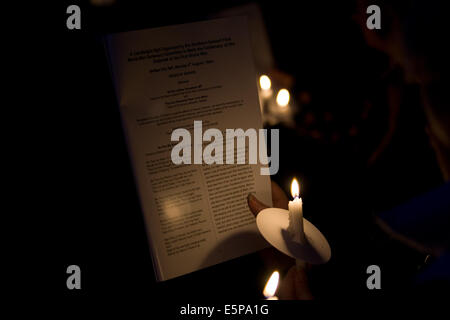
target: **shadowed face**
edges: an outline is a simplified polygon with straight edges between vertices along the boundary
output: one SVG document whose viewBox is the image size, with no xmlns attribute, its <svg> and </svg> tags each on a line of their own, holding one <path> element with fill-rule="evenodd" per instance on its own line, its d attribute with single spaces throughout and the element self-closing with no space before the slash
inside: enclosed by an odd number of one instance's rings
<svg viewBox="0 0 450 320">
<path fill-rule="evenodd" d="M 357 2 L 357 13 L 354 17 L 360 26 L 368 45 L 387 54 L 390 59 L 392 66 L 400 66 L 404 72 L 405 81 L 418 84 L 420 88 L 424 110 L 428 121 L 427 131 L 437 159 L 445 180 L 450 180 L 450 101 L 447 93 L 450 83 L 450 62 L 448 58 L 450 54 L 450 50 L 446 44 L 445 38 L 450 32 L 446 16 L 446 8 L 447 4 L 443 1 L 430 1 L 416 0 L 405 2 L 396 2 L 378 1 L 381 11 L 381 30 L 369 30 L 366 26 L 366 9 L 372 2 L 361 0 Z"/>
</svg>

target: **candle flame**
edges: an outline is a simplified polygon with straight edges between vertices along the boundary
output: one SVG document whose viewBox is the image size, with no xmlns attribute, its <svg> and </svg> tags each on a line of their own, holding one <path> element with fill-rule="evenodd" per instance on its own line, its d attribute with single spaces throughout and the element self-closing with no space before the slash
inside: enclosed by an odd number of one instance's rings
<svg viewBox="0 0 450 320">
<path fill-rule="evenodd" d="M 277 104 L 281 107 L 286 107 L 288 104 L 290 99 L 290 95 L 288 90 L 286 89 L 280 89 L 278 93 L 276 99 Z"/>
<path fill-rule="evenodd" d="M 299 197 L 299 193 L 300 189 L 299 184 L 296 178 L 294 178 L 291 184 L 291 194 L 293 198 Z"/>
<path fill-rule="evenodd" d="M 266 75 L 262 75 L 259 80 L 261 89 L 265 90 L 269 90 L 271 87 L 271 82 L 270 78 Z"/>
<path fill-rule="evenodd" d="M 274 296 L 278 286 L 279 278 L 279 273 L 278 271 L 274 271 L 271 276 L 267 282 L 265 287 L 263 291 L 263 295 L 267 298 L 272 297 Z"/>
</svg>

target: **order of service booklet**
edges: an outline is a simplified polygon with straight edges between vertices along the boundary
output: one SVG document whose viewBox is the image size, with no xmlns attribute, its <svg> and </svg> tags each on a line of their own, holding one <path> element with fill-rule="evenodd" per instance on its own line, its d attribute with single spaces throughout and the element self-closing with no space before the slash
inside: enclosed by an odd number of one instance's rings
<svg viewBox="0 0 450 320">
<path fill-rule="evenodd" d="M 172 141 L 172 132 L 179 128 L 186 128 L 192 135 L 192 148 L 208 145 L 198 137 L 194 137 L 200 122 L 203 132 L 209 128 L 215 128 L 224 133 L 224 143 L 226 129 L 261 129 L 262 124 L 254 69 L 250 47 L 246 17 L 229 18 L 114 34 L 105 37 L 105 45 L 114 84 L 144 217 L 157 281 L 166 280 L 262 249 L 268 245 L 258 232 L 254 218 L 247 205 L 247 196 L 251 191 L 262 201 L 271 206 L 271 189 L 269 176 L 260 174 L 261 164 L 224 164 L 207 164 L 203 161 L 190 164 L 175 164 L 171 157 L 172 150 L 178 142 Z M 192 149 L 192 156 L 198 152 Z M 237 143 L 234 148 L 237 154 Z"/>
</svg>

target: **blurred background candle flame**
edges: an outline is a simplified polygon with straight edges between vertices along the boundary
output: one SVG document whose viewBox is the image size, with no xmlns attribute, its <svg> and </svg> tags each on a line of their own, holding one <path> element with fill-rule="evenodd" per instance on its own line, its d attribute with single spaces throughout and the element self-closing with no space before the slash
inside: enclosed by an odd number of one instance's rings
<svg viewBox="0 0 450 320">
<path fill-rule="evenodd" d="M 267 282 L 265 287 L 263 291 L 263 295 L 269 300 L 278 300 L 278 299 L 275 295 L 275 293 L 277 289 L 279 281 L 279 273 L 278 271 L 274 271 L 271 276 Z"/>
<path fill-rule="evenodd" d="M 269 90 L 271 87 L 271 82 L 270 78 L 266 75 L 262 75 L 259 80 L 260 86 L 262 90 Z"/>
<path fill-rule="evenodd" d="M 276 98 L 277 104 L 281 107 L 286 107 L 288 104 L 290 99 L 290 95 L 288 90 L 286 89 L 280 89 L 278 93 Z"/>
</svg>

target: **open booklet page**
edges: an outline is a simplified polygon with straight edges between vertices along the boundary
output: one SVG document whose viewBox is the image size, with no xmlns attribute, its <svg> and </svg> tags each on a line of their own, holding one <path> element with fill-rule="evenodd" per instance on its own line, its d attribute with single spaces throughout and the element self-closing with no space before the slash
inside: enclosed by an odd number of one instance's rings
<svg viewBox="0 0 450 320">
<path fill-rule="evenodd" d="M 246 148 L 238 149 L 238 143 L 234 141 L 234 160 L 239 152 L 244 152 L 247 158 L 244 164 L 226 164 L 226 129 L 254 129 L 258 131 L 261 127 L 261 118 L 256 85 L 256 79 L 249 44 L 247 24 L 243 16 L 111 35 L 106 38 L 106 46 L 136 181 L 146 224 L 157 280 L 166 280 L 264 248 L 267 244 L 258 233 L 254 218 L 247 205 L 247 196 L 251 191 L 262 201 L 271 206 L 270 177 L 260 173 L 261 163 L 249 164 L 248 157 L 249 142 L 246 138 Z M 171 156 L 178 141 L 172 141 L 172 132 L 178 128 L 186 128 L 191 134 L 191 154 L 184 154 L 192 159 L 191 164 L 175 164 Z M 212 142 L 203 140 L 202 135 L 208 128 L 215 128 L 223 132 L 223 164 L 206 164 L 212 161 L 201 152 Z"/>
</svg>

